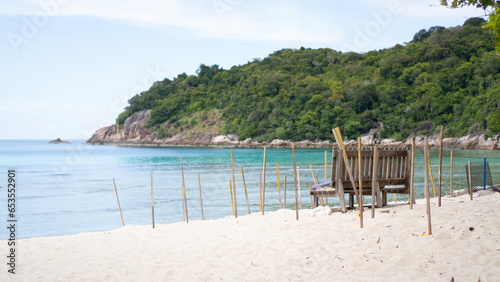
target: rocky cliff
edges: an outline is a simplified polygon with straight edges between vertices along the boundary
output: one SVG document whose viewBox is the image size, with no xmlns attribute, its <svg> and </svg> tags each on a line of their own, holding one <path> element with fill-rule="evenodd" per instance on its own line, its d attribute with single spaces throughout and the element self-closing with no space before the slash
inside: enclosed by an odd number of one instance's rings
<svg viewBox="0 0 500 282">
<path fill-rule="evenodd" d="M 138 145 L 167 146 L 171 145 L 186 146 L 197 146 L 210 145 L 216 134 L 217 133 L 209 130 L 205 133 L 191 136 L 180 134 L 167 138 L 158 138 L 158 134 L 145 127 L 145 125 L 151 113 L 151 110 L 144 110 L 135 113 L 125 120 L 124 125 L 121 127 L 117 124 L 99 129 L 95 132 L 91 138 L 86 141 L 87 144 L 103 144 L 126 145 Z"/>
<path fill-rule="evenodd" d="M 297 147 L 330 147 L 334 144 L 330 141 L 325 141 L 317 140 L 313 142 L 307 140 L 298 142 L 294 142 L 276 139 L 271 142 L 260 142 L 250 139 L 239 141 L 237 135 L 221 135 L 215 130 L 208 129 L 202 134 L 196 134 L 188 136 L 185 134 L 178 134 L 174 136 L 166 138 L 158 138 L 158 134 L 149 130 L 145 125 L 150 115 L 151 110 L 146 110 L 135 113 L 126 119 L 123 126 L 114 125 L 102 128 L 96 131 L 91 138 L 86 141 L 87 144 L 99 144 L 139 146 L 219 146 L 242 147 L 258 147 L 262 146 L 275 147 L 290 147 L 294 145 Z M 473 134 L 468 135 L 458 138 L 445 138 L 443 142 L 444 148 L 455 149 L 500 149 L 500 134 L 487 139 L 483 133 L 472 130 Z M 378 131 L 374 130 L 367 134 L 361 137 L 363 145 L 372 145 L 376 144 L 382 146 L 407 145 L 411 144 L 411 137 L 404 142 L 397 141 L 393 139 L 378 139 Z M 428 142 L 431 147 L 439 147 L 439 134 L 428 137 Z M 416 147 L 423 147 L 425 136 L 416 136 Z M 347 146 L 356 144 L 355 140 L 346 141 Z"/>
</svg>

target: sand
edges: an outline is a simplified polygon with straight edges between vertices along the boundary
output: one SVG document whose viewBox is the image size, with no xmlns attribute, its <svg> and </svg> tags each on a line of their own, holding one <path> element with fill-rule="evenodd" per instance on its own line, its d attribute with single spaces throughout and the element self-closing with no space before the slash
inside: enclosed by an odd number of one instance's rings
<svg viewBox="0 0 500 282">
<path fill-rule="evenodd" d="M 467 195 L 453 198 L 443 198 L 441 207 L 437 207 L 437 199 L 432 199 L 432 219 L 433 235 L 422 236 L 427 230 L 427 220 L 424 200 L 418 200 L 412 211 L 407 204 L 393 204 L 389 207 L 376 210 L 376 217 L 371 220 L 369 208 L 365 213 L 364 229 L 360 229 L 357 210 L 346 213 L 330 213 L 330 209 L 325 207 L 300 211 L 300 221 L 295 220 L 295 211 L 287 210 L 268 212 L 263 216 L 257 213 L 236 218 L 231 217 L 215 220 L 159 225 L 154 229 L 150 226 L 127 226 L 113 231 L 86 233 L 68 236 L 46 237 L 19 240 L 17 275 L 7 274 L 7 266 L 3 263 L 0 281 L 248 281 L 450 281 L 453 276 L 458 281 L 500 281 L 500 192 L 470 200 Z M 4 239 L 0 243 L 4 261 L 7 253 L 7 243 Z"/>
</svg>

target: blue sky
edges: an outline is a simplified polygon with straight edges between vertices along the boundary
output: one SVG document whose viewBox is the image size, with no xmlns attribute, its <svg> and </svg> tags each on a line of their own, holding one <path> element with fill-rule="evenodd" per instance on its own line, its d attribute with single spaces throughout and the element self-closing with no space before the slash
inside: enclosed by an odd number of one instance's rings
<svg viewBox="0 0 500 282">
<path fill-rule="evenodd" d="M 460 25 L 469 17 L 485 15 L 483 11 L 472 8 L 450 10 L 439 5 L 440 0 L 338 1 L 314 0 L 305 1 L 247 0 L 57 0 L 1 0 L 0 5 L 0 118 L 1 122 L 0 139 L 86 139 L 98 128 L 112 124 L 131 96 L 149 88 L 154 81 L 175 77 L 180 73 L 194 74 L 200 63 L 208 65 L 217 64 L 227 69 L 267 55 L 282 48 L 330 48 L 341 51 L 364 52 L 386 48 L 410 41 L 419 29 L 438 25 L 448 27 Z"/>
</svg>

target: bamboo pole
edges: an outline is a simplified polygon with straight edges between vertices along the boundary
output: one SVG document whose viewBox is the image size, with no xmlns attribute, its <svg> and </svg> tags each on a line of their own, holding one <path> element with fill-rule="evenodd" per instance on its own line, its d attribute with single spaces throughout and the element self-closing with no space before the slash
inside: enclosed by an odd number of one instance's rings
<svg viewBox="0 0 500 282">
<path fill-rule="evenodd" d="M 266 167 L 266 151 L 267 149 L 265 145 L 264 149 L 264 153 L 263 168 L 263 175 L 262 192 L 262 215 L 264 215 L 265 211 L 265 185 Z"/>
<path fill-rule="evenodd" d="M 425 168 L 424 178 L 426 198 L 426 203 L 428 222 L 428 235 L 432 235 L 431 218 L 430 200 L 429 183 L 429 174 L 430 168 L 428 160 L 429 158 L 428 149 L 429 151 L 427 137 L 425 137 L 425 146 L 424 151 L 425 158 L 424 156 Z"/>
<path fill-rule="evenodd" d="M 182 207 L 183 217 L 183 221 L 186 221 L 185 216 L 185 205 L 183 193 L 183 191 L 181 188 L 182 196 L 181 194 Z M 182 187 L 184 187 L 183 184 Z M 181 167 L 182 169 L 182 164 Z"/>
<path fill-rule="evenodd" d="M 181 196 L 182 200 L 181 199 L 182 203 L 183 217 L 183 221 L 186 221 L 185 214 L 185 203 L 183 199 L 183 196 Z"/>
<path fill-rule="evenodd" d="M 237 206 L 236 193 L 235 176 L 234 167 L 233 150 L 231 148 L 231 160 L 232 174 L 233 186 L 234 204 L 234 213 L 236 219 L 237 217 Z"/>
<path fill-rule="evenodd" d="M 411 170 L 410 189 L 410 210 L 414 209 L 413 208 L 414 198 L 414 191 L 413 187 L 414 181 L 414 170 L 415 152 L 415 137 L 412 137 L 412 143 Z"/>
<path fill-rule="evenodd" d="M 453 151 L 451 151 L 450 154 L 450 197 L 453 197 Z"/>
<path fill-rule="evenodd" d="M 361 202 L 360 198 L 353 175 L 353 174 L 350 167 L 346 152 L 341 138 L 342 138 L 339 128 L 338 127 L 332 130 L 336 139 L 337 145 L 338 143 L 342 151 L 345 164 L 347 172 L 348 172 L 351 183 L 359 204 Z"/>
<path fill-rule="evenodd" d="M 246 184 L 244 174 L 243 168 L 244 167 L 240 166 L 242 175 L 242 179 L 243 181 L 245 194 L 247 206 L 248 212 L 249 215 L 251 213 L 250 210 L 248 197 Z"/>
<path fill-rule="evenodd" d="M 284 181 L 284 206 L 285 210 L 287 208 L 286 203 L 286 195 L 287 181 L 287 177 L 285 174 Z"/>
<path fill-rule="evenodd" d="M 435 185 L 433 177 L 432 169 L 430 161 L 430 154 L 428 151 L 428 159 L 427 159 L 429 167 L 430 175 L 433 191 L 433 197 L 435 197 L 437 193 L 436 192 Z"/>
<path fill-rule="evenodd" d="M 377 184 L 378 161 L 378 159 L 377 146 L 375 145 L 374 147 L 372 171 L 372 206 L 371 217 L 374 218 L 375 216 L 375 205 L 376 193 L 375 188 Z"/>
<path fill-rule="evenodd" d="M 124 227 L 124 222 L 121 208 L 118 195 L 116 185 L 115 180 L 113 177 L 113 182 L 116 195 L 119 208 L 122 224 Z"/>
<path fill-rule="evenodd" d="M 151 197 L 152 213 L 152 227 L 155 228 L 154 211 L 154 206 L 153 189 L 153 173 L 151 170 Z"/>
<path fill-rule="evenodd" d="M 183 166 L 182 157 L 180 157 L 181 168 L 182 180 L 182 186 L 183 198 L 183 202 L 185 217 L 186 223 L 188 223 L 189 222 L 188 217 L 188 212 L 186 196 L 185 185 L 184 175 L 183 170 Z"/>
<path fill-rule="evenodd" d="M 280 187 L 279 172 L 279 167 L 278 163 L 276 163 L 277 179 L 278 188 L 279 200 L 280 210 L 282 207 L 281 196 Z"/>
<path fill-rule="evenodd" d="M 295 155 L 295 145 L 292 145 L 292 153 L 293 159 L 294 175 L 295 193 L 295 200 L 296 216 L 296 220 L 299 220 L 298 203 L 298 198 L 297 175 L 297 171 Z"/>
<path fill-rule="evenodd" d="M 472 184 L 471 179 L 471 163 L 472 162 L 468 161 L 468 179 L 469 179 L 468 183 L 469 188 L 470 200 L 473 200 Z"/>
<path fill-rule="evenodd" d="M 310 163 L 309 167 L 310 165 L 310 169 L 314 184 L 318 184 L 317 181 L 317 180 L 313 171 L 312 166 Z"/>
<path fill-rule="evenodd" d="M 259 210 L 262 214 L 262 172 L 259 172 L 259 204 L 260 210 Z"/>
<path fill-rule="evenodd" d="M 301 188 L 300 175 L 300 171 L 298 165 L 297 167 L 297 171 L 298 185 L 298 189 L 299 205 L 299 209 L 302 209 L 301 202 Z M 319 183 L 318 177 L 319 176 L 315 175 L 316 179 L 316 183 Z"/>
<path fill-rule="evenodd" d="M 323 152 L 325 153 L 325 169 L 324 167 L 325 173 L 325 184 L 327 181 L 327 151 Z"/>
<path fill-rule="evenodd" d="M 231 201 L 232 213 L 233 217 L 235 215 L 234 206 L 233 191 L 231 180 L 230 178 L 229 182 L 230 190 Z"/>
<path fill-rule="evenodd" d="M 200 175 L 199 173 L 197 174 L 198 178 L 199 193 L 200 195 L 200 204 L 201 210 L 202 220 L 204 220 L 203 204 L 202 200 L 201 183 L 200 179 Z"/>
<path fill-rule="evenodd" d="M 298 181 L 299 197 L 299 204 L 301 210 L 301 195 L 300 191 L 301 189 L 300 174 L 300 168 L 301 167 L 297 166 L 297 175 Z"/>
<path fill-rule="evenodd" d="M 441 186 L 442 172 L 442 159 L 443 141 L 443 125 L 441 125 L 440 138 L 440 146 L 439 161 L 438 180 L 438 207 L 442 206 L 441 205 L 441 196 L 442 190 Z"/>
<path fill-rule="evenodd" d="M 315 184 L 319 184 L 319 181 L 317 175 L 314 174 L 311 163 L 309 166 L 310 166 L 311 175 L 312 175 L 314 185 Z M 320 202 L 321 200 L 323 207 L 324 205 L 324 203 L 322 197 L 320 197 Z M 299 192 L 300 190 L 300 180 L 299 182 Z M 300 192 L 299 194 L 299 202 L 300 200 Z M 299 175 L 299 181 L 300 179 L 300 173 Z"/>
<path fill-rule="evenodd" d="M 363 199 L 362 180 L 361 160 L 361 139 L 362 138 L 358 137 L 358 174 L 359 186 L 361 202 L 359 203 L 358 203 L 360 207 L 360 228 L 363 228 L 363 211 L 364 213 L 363 206 Z"/>
</svg>

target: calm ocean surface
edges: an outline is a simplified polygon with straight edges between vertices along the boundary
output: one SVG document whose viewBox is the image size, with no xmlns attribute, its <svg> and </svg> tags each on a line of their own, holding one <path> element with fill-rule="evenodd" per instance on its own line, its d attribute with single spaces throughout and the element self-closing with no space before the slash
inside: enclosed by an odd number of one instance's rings
<svg viewBox="0 0 500 282">
<path fill-rule="evenodd" d="M 151 171 L 153 171 L 155 211 L 155 222 L 159 224 L 182 221 L 182 189 L 179 157 L 183 158 L 189 220 L 201 220 L 197 175 L 200 173 L 205 219 L 214 219 L 232 215 L 228 181 L 232 178 L 230 148 L 161 148 L 83 145 L 84 140 L 70 140 L 72 144 L 47 144 L 48 140 L 0 140 L 0 169 L 3 175 L 0 179 L 0 216 L 7 225 L 7 169 L 15 169 L 17 176 L 17 198 L 18 238 L 73 234 L 85 232 L 109 230 L 121 227 L 121 221 L 112 180 L 115 178 L 125 223 L 129 225 L 151 225 Z M 234 154 L 238 215 L 248 214 L 240 166 L 244 168 L 251 212 L 259 211 L 259 174 L 262 170 L 263 158 L 263 148 L 237 148 L 232 150 Z M 276 163 L 279 163 L 282 198 L 285 174 L 287 178 L 287 208 L 293 208 L 293 173 L 291 148 L 267 149 L 266 194 L 266 211 L 279 209 L 276 170 Z M 490 164 L 494 184 L 500 183 L 500 151 L 456 150 L 454 154 L 454 189 L 463 189 L 466 185 L 464 165 L 469 161 L 481 162 L 485 156 Z M 310 207 L 308 188 L 312 180 L 309 164 L 311 164 L 320 181 L 324 181 L 324 149 L 296 148 L 296 162 L 300 169 L 302 208 Z M 423 197 L 423 151 L 417 149 L 415 171 L 415 188 L 418 199 Z M 450 151 L 444 151 L 443 164 L 443 191 L 448 193 L 450 178 Z M 437 186 L 438 174 L 438 150 L 431 150 L 431 159 L 434 176 Z M 331 149 L 326 149 L 328 153 L 328 175 L 331 168 Z M 0 238 L 7 239 L 7 230 L 1 227 Z M 338 200 L 330 198 L 329 203 L 338 205 Z M 371 202 L 370 196 L 365 201 Z M 397 200 L 402 200 L 401 194 Z"/>
</svg>

